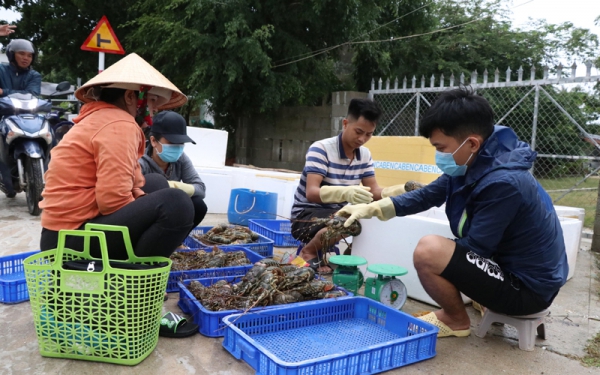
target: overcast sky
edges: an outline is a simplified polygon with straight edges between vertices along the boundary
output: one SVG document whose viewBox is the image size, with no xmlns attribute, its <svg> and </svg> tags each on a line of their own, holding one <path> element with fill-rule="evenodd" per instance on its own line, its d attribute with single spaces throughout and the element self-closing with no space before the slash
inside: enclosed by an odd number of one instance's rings
<svg viewBox="0 0 600 375">
<path fill-rule="evenodd" d="M 515 26 L 521 26 L 527 22 L 528 18 L 539 19 L 545 19 L 550 23 L 562 23 L 570 20 L 576 27 L 587 28 L 596 34 L 600 36 L 600 27 L 594 25 L 594 19 L 600 16 L 600 0 L 534 0 L 529 2 L 529 0 L 512 0 L 513 21 Z"/>
</svg>

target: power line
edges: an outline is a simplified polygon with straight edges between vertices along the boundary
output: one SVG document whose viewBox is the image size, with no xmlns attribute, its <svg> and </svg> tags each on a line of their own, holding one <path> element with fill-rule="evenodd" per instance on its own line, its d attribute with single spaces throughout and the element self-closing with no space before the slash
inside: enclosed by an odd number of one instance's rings
<svg viewBox="0 0 600 375">
<path fill-rule="evenodd" d="M 308 54 L 309 55 L 289 62 L 272 66 L 272 69 L 283 66 L 289 65 L 301 61 L 312 58 L 319 55 L 341 47 L 346 45 L 361 44 L 374 43 L 389 42 L 401 40 L 428 35 L 449 30 L 455 28 L 479 21 L 487 17 L 488 16 L 483 16 L 461 24 L 439 29 L 424 33 L 410 35 L 401 37 L 393 37 L 389 39 L 385 39 L 372 41 L 362 41 L 354 42 L 353 40 L 358 38 L 358 37 L 346 42 L 333 46 L 303 54 L 296 56 L 303 56 Z M 432 4 L 433 3 L 429 3 L 404 15 L 399 17 L 362 35 L 366 35 L 372 32 L 412 13 Z M 535 0 L 529 0 L 509 9 L 513 9 L 524 5 L 534 1 Z M 284 61 L 289 58 L 278 60 L 280 61 Z"/>
<path fill-rule="evenodd" d="M 294 56 L 289 57 L 279 60 L 274 63 L 282 62 L 290 59 L 303 57 L 307 55 L 313 55 L 311 54 L 326 52 L 344 45 L 357 39 L 367 35 L 379 29 L 399 20 L 434 3 L 432 2 L 429 3 L 424 5 L 407 13 L 392 20 L 382 25 L 377 26 L 377 27 L 354 38 L 349 41 L 339 45 L 331 47 L 327 47 L 313 51 L 312 51 Z M 276 66 L 282 66 L 281 64 Z"/>
</svg>

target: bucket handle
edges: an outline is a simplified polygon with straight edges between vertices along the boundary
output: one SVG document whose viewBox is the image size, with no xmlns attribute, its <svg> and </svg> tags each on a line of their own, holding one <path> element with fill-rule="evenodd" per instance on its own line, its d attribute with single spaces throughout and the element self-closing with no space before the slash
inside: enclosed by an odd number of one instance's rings
<svg viewBox="0 0 600 375">
<path fill-rule="evenodd" d="M 238 211 L 237 207 L 237 203 L 239 196 L 239 194 L 237 194 L 235 200 L 234 205 L 234 209 L 237 214 L 244 214 L 248 213 L 254 208 L 256 200 L 256 199 L 255 195 L 253 198 L 253 202 L 251 206 L 248 210 L 242 211 Z"/>
</svg>

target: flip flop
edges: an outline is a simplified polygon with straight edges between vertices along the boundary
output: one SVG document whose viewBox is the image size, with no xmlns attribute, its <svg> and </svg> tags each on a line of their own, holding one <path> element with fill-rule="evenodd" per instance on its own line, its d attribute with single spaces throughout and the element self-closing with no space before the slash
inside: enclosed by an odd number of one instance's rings
<svg viewBox="0 0 600 375">
<path fill-rule="evenodd" d="M 469 336 L 471 331 L 470 328 L 465 330 L 453 330 L 444 323 L 438 319 L 435 313 L 431 312 L 428 314 L 424 315 L 417 317 L 417 318 L 427 322 L 439 328 L 437 338 L 454 336 L 457 337 L 465 337 Z"/>
<path fill-rule="evenodd" d="M 186 318 L 171 312 L 167 312 L 161 319 L 160 324 L 159 336 L 165 337 L 178 338 L 183 338 L 191 336 L 198 333 L 199 329 L 198 325 L 194 323 L 190 323 Z"/>
<path fill-rule="evenodd" d="M 472 301 L 472 306 L 475 310 L 479 311 L 482 317 L 483 317 L 485 311 L 484 310 L 483 306 L 481 306 L 478 302 L 474 301 Z"/>
<path fill-rule="evenodd" d="M 329 275 L 333 273 L 333 271 L 330 266 L 326 265 L 326 267 L 329 267 L 331 271 L 321 272 L 318 271 L 319 267 L 322 267 L 321 262 L 318 257 L 316 257 L 306 261 L 313 270 L 316 274 L 325 275 Z"/>
<path fill-rule="evenodd" d="M 472 306 L 475 310 L 479 311 L 482 317 L 483 317 L 485 312 L 485 308 L 482 305 L 475 301 L 472 301 Z M 492 325 L 497 326 L 503 326 L 504 324 L 505 323 L 497 322 L 493 322 Z"/>
</svg>

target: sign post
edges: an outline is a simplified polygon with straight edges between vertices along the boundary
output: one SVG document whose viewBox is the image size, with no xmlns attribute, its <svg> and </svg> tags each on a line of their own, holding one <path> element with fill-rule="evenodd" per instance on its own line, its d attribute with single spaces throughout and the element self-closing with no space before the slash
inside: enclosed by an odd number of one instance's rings
<svg viewBox="0 0 600 375">
<path fill-rule="evenodd" d="M 98 72 L 100 73 L 104 70 L 105 62 L 105 53 L 124 54 L 125 52 L 107 19 L 104 15 L 97 25 L 82 45 L 80 49 L 88 51 L 99 52 Z"/>
</svg>

